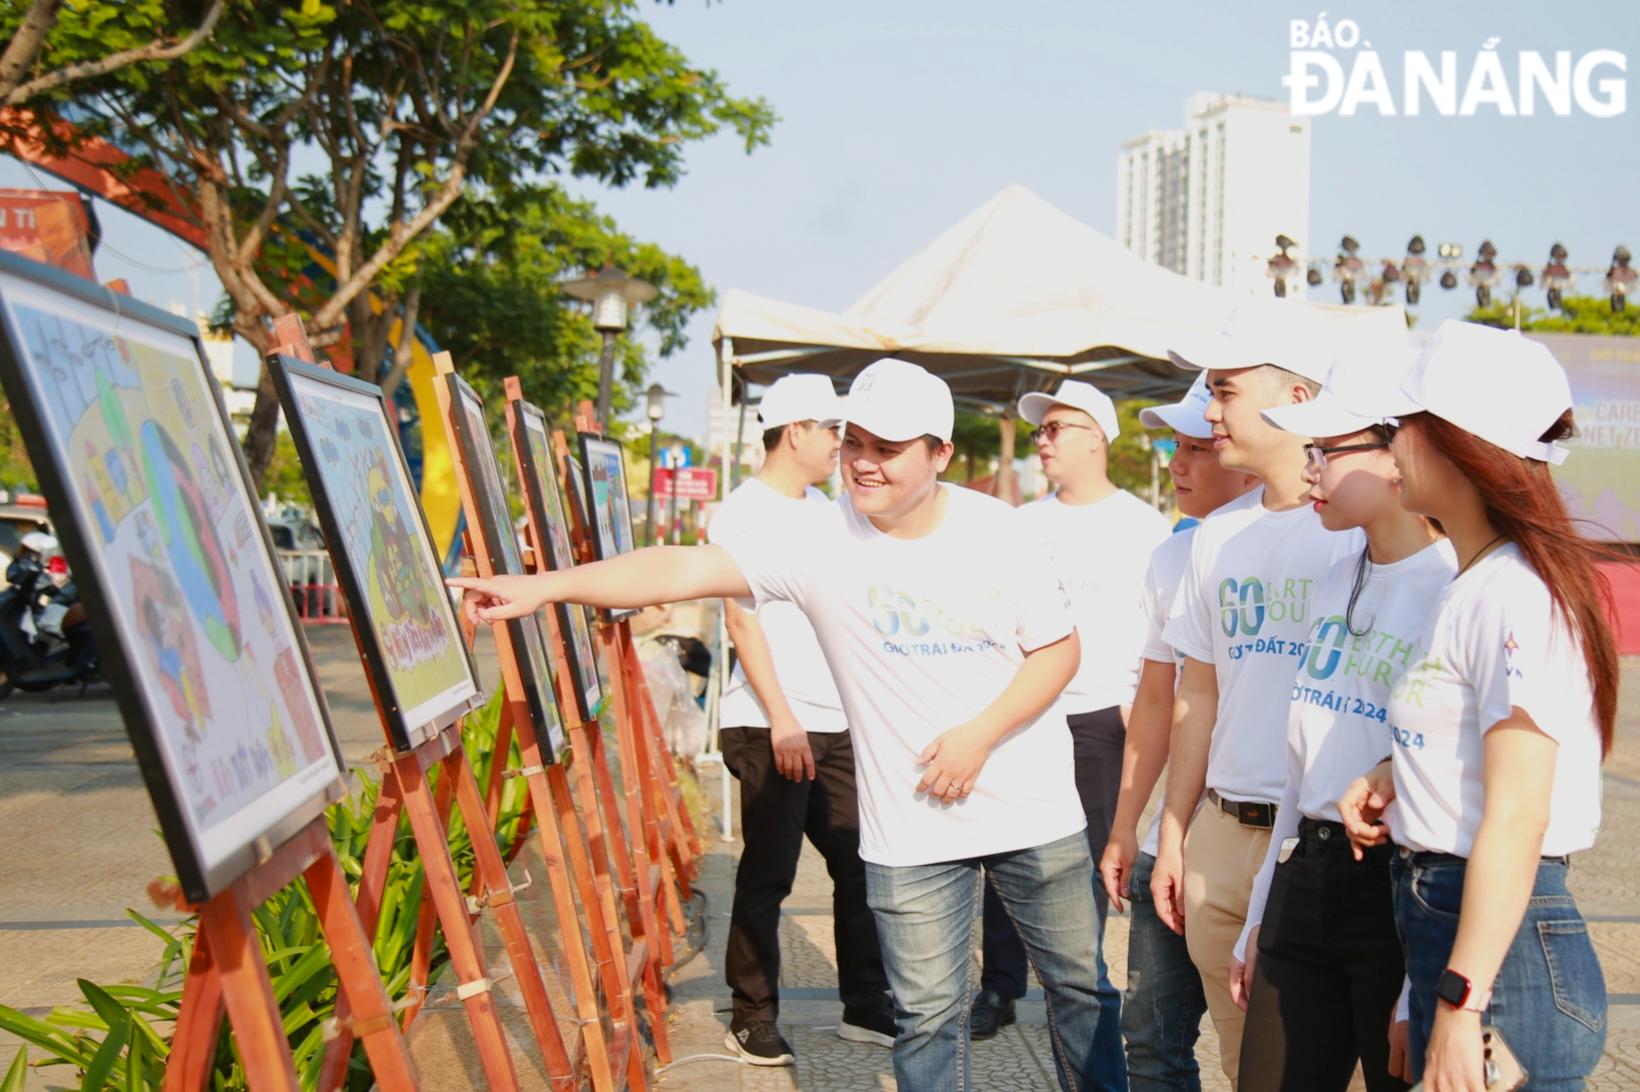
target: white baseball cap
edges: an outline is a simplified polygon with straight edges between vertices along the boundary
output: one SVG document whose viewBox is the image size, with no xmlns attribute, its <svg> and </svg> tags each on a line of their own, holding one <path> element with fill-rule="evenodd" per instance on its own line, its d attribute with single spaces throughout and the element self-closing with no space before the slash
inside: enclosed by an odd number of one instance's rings
<svg viewBox="0 0 1640 1092">
<path fill-rule="evenodd" d="M 1183 341 L 1178 349 L 1168 349 L 1168 356 L 1177 367 L 1195 370 L 1234 370 L 1270 364 L 1316 382 L 1324 382 L 1338 353 L 1337 339 L 1329 336 L 1320 318 L 1306 305 L 1252 299 L 1238 304 L 1218 335 Z"/>
<path fill-rule="evenodd" d="M 1211 394 L 1207 387 L 1205 371 L 1200 371 L 1181 401 L 1174 403 L 1150 407 L 1140 411 L 1139 420 L 1142 427 L 1154 429 L 1171 429 L 1194 440 L 1211 438 L 1212 426 L 1205 420 L 1205 411 L 1211 400 Z"/>
<path fill-rule="evenodd" d="M 1547 347 L 1511 331 L 1448 319 L 1431 335 L 1400 386 L 1410 407 L 1405 412 L 1424 410 L 1515 455 L 1557 465 L 1565 461 L 1570 449 L 1557 442 L 1544 443 L 1539 438 L 1574 404 L 1565 372 Z"/>
<path fill-rule="evenodd" d="M 1040 425 L 1048 410 L 1058 404 L 1083 411 L 1090 415 L 1103 431 L 1107 442 L 1116 439 L 1119 430 L 1117 413 L 1113 401 L 1104 393 L 1090 383 L 1065 379 L 1053 395 L 1042 392 L 1027 393 L 1018 400 L 1018 408 L 1021 416 L 1031 425 Z"/>
<path fill-rule="evenodd" d="M 1403 335 L 1388 339 L 1359 338 L 1341 354 L 1319 395 L 1310 401 L 1272 407 L 1261 412 L 1263 419 L 1275 428 L 1311 438 L 1349 435 L 1380 424 L 1395 424 L 1398 417 L 1419 408 L 1400 390 L 1416 355 Z"/>
<path fill-rule="evenodd" d="M 950 389 L 945 382 L 918 365 L 894 358 L 883 358 L 867 366 L 852 382 L 847 399 L 847 421 L 889 442 L 900 442 L 931 434 L 948 443 L 954 426 L 954 406 Z"/>
<path fill-rule="evenodd" d="M 790 374 L 777 379 L 765 392 L 759 404 L 758 415 L 765 430 L 796 422 L 811 420 L 834 425 L 843 419 L 843 406 L 829 377 L 817 374 Z"/>
</svg>

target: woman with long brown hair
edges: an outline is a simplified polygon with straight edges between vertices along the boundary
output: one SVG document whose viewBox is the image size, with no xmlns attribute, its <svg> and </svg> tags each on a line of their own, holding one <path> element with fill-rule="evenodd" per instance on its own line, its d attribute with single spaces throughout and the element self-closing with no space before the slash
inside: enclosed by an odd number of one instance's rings
<svg viewBox="0 0 1640 1092">
<path fill-rule="evenodd" d="M 1605 982 L 1583 920 L 1565 884 L 1569 855 L 1592 846 L 1600 823 L 1600 762 L 1610 746 L 1617 702 L 1617 656 L 1604 609 L 1607 592 L 1594 564 L 1600 549 L 1579 535 L 1548 472 L 1567 452 L 1558 442 L 1572 433 L 1571 394 L 1563 371 L 1544 346 L 1496 329 L 1448 321 L 1433 336 L 1405 381 L 1393 451 L 1405 507 L 1440 522 L 1454 545 L 1459 569 L 1435 605 L 1423 638 L 1424 659 L 1398 679 L 1389 705 L 1387 758 L 1339 801 L 1344 824 L 1358 849 L 1393 839 L 1394 906 L 1410 984 L 1410 1055 L 1427 1092 L 1482 1092 L 1489 1082 L 1486 1025 L 1496 1061 L 1506 1044 L 1526 1069 L 1533 1089 L 1580 1089 L 1602 1053 L 1606 1022 Z"/>
</svg>

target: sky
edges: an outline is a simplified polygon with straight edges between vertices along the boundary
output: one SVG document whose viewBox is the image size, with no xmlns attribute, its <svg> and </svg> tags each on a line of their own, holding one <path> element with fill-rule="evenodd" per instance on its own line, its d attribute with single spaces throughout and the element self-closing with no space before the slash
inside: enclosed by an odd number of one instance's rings
<svg viewBox="0 0 1640 1092">
<path fill-rule="evenodd" d="M 1572 0 L 1550 3 L 1394 0 L 1322 8 L 1270 0 L 1152 3 L 1028 0 L 1007 4 L 946 0 L 832 0 L 823 4 L 678 0 L 673 4 L 640 3 L 639 13 L 698 65 L 716 70 L 735 94 L 765 96 L 781 117 L 769 145 L 747 156 L 732 134 L 689 148 L 687 177 L 672 190 L 614 190 L 572 183 L 636 237 L 653 241 L 699 265 L 710 283 L 827 310 L 844 308 L 927 242 L 1009 184 L 1020 183 L 1099 231 L 1114 231 L 1118 146 L 1147 130 L 1181 127 L 1187 97 L 1203 90 L 1285 99 L 1291 20 L 1355 20 L 1399 93 L 1403 50 L 1456 51 L 1461 84 L 1490 38 L 1515 89 L 1516 54 L 1617 50 L 1640 66 L 1640 31 L 1628 4 Z M 1565 243 L 1574 265 L 1606 265 L 1617 242 L 1640 248 L 1640 101 L 1616 117 L 1502 117 L 1486 106 L 1473 117 L 1314 116 L 1308 251 L 1330 256 L 1344 233 L 1358 238 L 1365 257 L 1400 256 L 1410 235 L 1462 244 L 1468 257 L 1489 237 L 1505 262 L 1541 267 L 1553 242 Z M 182 244 L 161 241 L 105 212 L 110 241 L 99 255 L 100 276 L 127 276 L 146 299 L 209 308 L 218 294 L 208 268 Z M 664 426 L 703 435 L 713 374 L 710 312 L 692 322 L 689 347 L 656 367 L 654 378 L 676 393 Z M 1466 311 L 1471 290 L 1425 288 L 1421 324 Z M 31 185 L 6 163 L 0 185 Z M 1336 300 L 1330 280 L 1313 297 Z M 1630 98 L 1640 100 L 1640 74 L 1633 73 Z M 1352 51 L 1336 51 L 1348 70 Z M 1524 298 L 1541 307 L 1541 290 Z"/>
</svg>

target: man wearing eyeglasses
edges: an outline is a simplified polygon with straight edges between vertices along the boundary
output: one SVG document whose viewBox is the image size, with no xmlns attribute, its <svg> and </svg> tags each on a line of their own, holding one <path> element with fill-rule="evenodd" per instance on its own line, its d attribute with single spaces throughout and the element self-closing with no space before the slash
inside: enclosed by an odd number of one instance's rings
<svg viewBox="0 0 1640 1092">
<path fill-rule="evenodd" d="M 1057 579 L 1069 603 L 1083 642 L 1079 670 L 1061 698 L 1073 740 L 1076 785 L 1087 820 L 1087 837 L 1096 859 L 1110 834 L 1119 788 L 1127 711 L 1133 699 L 1147 631 L 1143 597 L 1144 575 L 1153 551 L 1170 533 L 1169 521 L 1144 502 L 1113 484 L 1108 477 L 1109 446 L 1119 433 L 1117 412 L 1110 398 L 1089 383 L 1066 380 L 1054 394 L 1030 393 L 1019 400 L 1020 416 L 1037 427 L 1032 435 L 1045 473 L 1055 492 L 1020 510 L 1033 536 L 1045 544 Z M 1014 1002 L 1025 994 L 1026 953 L 998 898 L 985 887 L 983 973 L 970 1024 L 974 1039 L 988 1038 L 1014 1019 Z M 1120 996 L 1108 980 L 1101 954 L 1095 1071 L 1115 1078 L 1126 1070 L 1120 1030 Z M 1101 938 L 1107 909 L 1106 894 L 1097 879 L 1093 885 Z"/>
</svg>

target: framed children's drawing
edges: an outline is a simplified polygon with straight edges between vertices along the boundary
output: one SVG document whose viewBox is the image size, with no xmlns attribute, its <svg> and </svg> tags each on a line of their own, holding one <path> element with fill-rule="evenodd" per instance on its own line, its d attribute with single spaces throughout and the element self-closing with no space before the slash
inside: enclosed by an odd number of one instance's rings
<svg viewBox="0 0 1640 1092">
<path fill-rule="evenodd" d="M 397 435 L 397 431 L 379 387 L 294 358 L 274 356 L 267 361 L 313 496 L 342 590 L 380 704 L 389 741 L 398 752 L 409 751 L 482 702 L 480 688 Z"/>
<path fill-rule="evenodd" d="M 511 439 L 521 481 L 525 507 L 535 538 L 542 548 L 541 568 L 549 570 L 567 569 L 574 564 L 566 509 L 556 474 L 550 432 L 543 412 L 527 401 L 515 399 L 508 402 Z M 560 631 L 565 634 L 570 671 L 577 684 L 576 705 L 581 721 L 594 719 L 603 698 L 586 611 L 575 604 L 555 604 Z"/>
<path fill-rule="evenodd" d="M 470 385 L 453 372 L 439 379 L 447 383 L 448 415 L 458 472 L 463 478 L 463 502 L 474 551 L 486 558 L 491 574 L 525 574 L 518 534 L 511 518 L 501 474 L 486 420 L 482 401 Z M 552 675 L 538 614 L 506 622 L 522 684 L 548 761 L 561 761 L 568 743 L 554 698 Z"/>
<path fill-rule="evenodd" d="M 583 432 L 578 435 L 585 489 L 583 495 L 591 527 L 595 553 L 598 560 L 607 560 L 632 551 L 636 546 L 626 482 L 623 449 L 619 443 L 596 434 Z M 631 615 L 635 611 L 604 611 L 605 620 L 614 621 Z"/>
<path fill-rule="evenodd" d="M 343 795 L 345 771 L 328 712 L 244 459 L 193 324 L 75 277 L 0 251 L 0 376 L 86 605 L 96 640 L 184 893 L 201 903 L 244 874 Z"/>
</svg>

